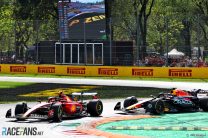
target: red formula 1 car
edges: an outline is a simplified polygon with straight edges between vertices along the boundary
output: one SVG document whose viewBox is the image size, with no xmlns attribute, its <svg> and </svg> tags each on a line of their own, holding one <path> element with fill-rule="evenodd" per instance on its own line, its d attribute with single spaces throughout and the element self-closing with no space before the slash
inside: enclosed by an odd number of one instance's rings
<svg viewBox="0 0 208 138">
<path fill-rule="evenodd" d="M 72 93 L 72 95 L 68 96 L 63 94 L 63 92 L 60 92 L 58 97 L 49 97 L 47 102 L 41 102 L 33 107 L 29 108 L 26 103 L 17 104 L 13 112 L 12 113 L 12 109 L 9 109 L 6 114 L 6 118 L 16 118 L 17 120 L 36 119 L 46 119 L 58 122 L 62 120 L 62 117 L 66 117 L 85 116 L 89 115 L 92 116 L 100 116 L 102 113 L 103 109 L 103 105 L 101 101 L 97 97 L 97 93 Z M 94 98 L 88 102 L 83 102 L 83 97 L 86 96 L 91 96 Z"/>
<path fill-rule="evenodd" d="M 160 93 L 157 97 L 151 96 L 154 98 L 140 101 L 138 101 L 136 97 L 132 96 L 125 99 L 123 103 L 123 108 L 121 108 L 121 102 L 118 102 L 114 108 L 114 110 L 120 110 L 127 113 L 137 112 L 140 108 L 144 108 L 146 112 L 150 112 L 152 114 L 174 113 L 183 112 L 190 112 L 203 111 L 208 112 L 208 98 L 207 91 L 199 90 L 186 91 L 178 89 L 174 89 L 167 93 Z M 199 94 L 204 94 L 204 96 L 202 97 L 198 97 Z"/>
</svg>

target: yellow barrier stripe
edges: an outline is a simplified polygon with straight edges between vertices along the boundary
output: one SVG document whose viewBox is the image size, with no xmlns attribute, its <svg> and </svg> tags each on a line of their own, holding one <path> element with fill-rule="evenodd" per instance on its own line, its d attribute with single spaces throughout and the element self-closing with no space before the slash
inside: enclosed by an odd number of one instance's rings
<svg viewBox="0 0 208 138">
<path fill-rule="evenodd" d="M 197 67 L 190 68 L 176 67 L 172 68 L 166 67 L 147 67 L 127 66 L 123 67 L 113 66 L 78 66 L 56 65 L 37 65 L 17 64 L 0 64 L 0 73 L 19 74 L 49 74 L 58 75 L 79 76 L 107 76 L 111 77 L 115 76 L 120 77 L 142 77 L 169 78 L 208 78 L 208 68 L 206 67 L 197 68 Z"/>
</svg>

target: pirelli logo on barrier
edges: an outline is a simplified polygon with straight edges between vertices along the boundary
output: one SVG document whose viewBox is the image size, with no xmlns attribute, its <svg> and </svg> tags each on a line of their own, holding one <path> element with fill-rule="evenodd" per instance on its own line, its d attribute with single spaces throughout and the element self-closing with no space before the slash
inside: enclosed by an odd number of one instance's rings
<svg viewBox="0 0 208 138">
<path fill-rule="evenodd" d="M 0 73 L 1 71 L 1 65 L 0 67 Z"/>
<path fill-rule="evenodd" d="M 10 66 L 10 72 L 17 73 L 25 73 L 26 71 L 26 66 Z"/>
<path fill-rule="evenodd" d="M 46 74 L 55 73 L 55 67 L 38 67 L 38 73 Z"/>
<path fill-rule="evenodd" d="M 169 69 L 169 76 L 172 77 L 192 77 L 192 70 L 190 69 Z"/>
<path fill-rule="evenodd" d="M 98 75 L 102 75 L 113 76 L 117 76 L 118 74 L 118 68 L 98 68 Z"/>
<path fill-rule="evenodd" d="M 80 67 L 67 67 L 67 74 L 74 75 L 85 75 L 86 71 L 86 69 L 84 68 L 80 68 L 82 67 L 78 68 Z"/>
<path fill-rule="evenodd" d="M 153 69 L 132 69 L 132 76 L 153 76 Z"/>
</svg>

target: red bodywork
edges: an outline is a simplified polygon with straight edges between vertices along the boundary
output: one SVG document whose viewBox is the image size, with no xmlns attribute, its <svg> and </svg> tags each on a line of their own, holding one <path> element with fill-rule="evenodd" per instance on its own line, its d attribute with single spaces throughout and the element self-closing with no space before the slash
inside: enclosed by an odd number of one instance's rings
<svg viewBox="0 0 208 138">
<path fill-rule="evenodd" d="M 179 97 L 190 96 L 192 95 L 187 92 L 183 90 L 177 89 L 174 90 L 172 90 L 171 93 L 172 94 L 175 96 Z"/>
<path fill-rule="evenodd" d="M 52 104 L 61 104 L 63 109 L 63 112 L 65 116 L 73 116 L 80 115 L 84 110 L 83 103 L 80 101 L 78 101 L 66 95 L 62 94 L 60 95 L 58 96 L 60 97 L 52 97 L 48 99 L 48 102 L 44 103 L 44 102 L 37 105 L 30 109 L 25 113 L 24 113 L 23 117 L 27 117 L 34 113 L 39 109 L 45 109 L 49 108 Z M 53 116 L 54 112 L 53 110 L 49 110 L 47 116 L 48 114 L 48 118 L 51 118 Z M 97 99 L 97 97 L 95 96 L 92 97 L 93 99 Z"/>
<path fill-rule="evenodd" d="M 61 104 L 62 104 L 63 110 L 66 114 L 72 115 L 76 113 L 82 112 L 83 111 L 83 107 L 81 102 L 75 101 L 71 98 L 70 97 L 65 95 L 62 95 L 58 97 L 60 97 L 60 98 L 58 102 L 56 103 Z M 54 98 L 49 98 L 48 102 L 51 103 L 55 102 L 57 100 Z"/>
<path fill-rule="evenodd" d="M 60 95 L 59 93 L 59 98 L 60 98 L 58 102 L 57 103 L 62 105 L 64 113 L 65 113 L 65 115 L 73 116 L 73 115 L 82 113 L 84 110 L 83 103 L 81 101 L 77 101 L 77 99 L 74 99 L 68 96 L 61 93 Z M 54 97 L 53 98 L 49 98 L 48 102 L 51 103 L 55 102 L 57 100 Z M 98 99 L 98 97 L 93 95 L 92 98 L 93 99 Z"/>
<path fill-rule="evenodd" d="M 17 104 L 13 113 L 11 109 L 8 110 L 6 114 L 6 118 L 15 118 L 19 120 L 32 119 L 51 119 L 55 121 L 59 121 L 64 117 L 85 116 L 85 115 L 98 116 L 102 113 L 103 107 L 103 106 L 102 102 L 98 99 L 97 94 L 98 93 L 72 93 L 72 95 L 68 96 L 63 94 L 61 91 L 57 97 L 50 97 L 47 102 L 41 102 L 31 108 L 27 107 L 27 103 Z M 92 96 L 93 101 L 92 99 L 88 102 L 83 102 L 83 96 Z"/>
</svg>

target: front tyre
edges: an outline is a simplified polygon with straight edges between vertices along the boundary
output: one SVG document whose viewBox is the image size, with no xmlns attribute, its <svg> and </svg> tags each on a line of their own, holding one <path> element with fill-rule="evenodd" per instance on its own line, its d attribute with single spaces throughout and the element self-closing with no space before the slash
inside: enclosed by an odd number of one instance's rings
<svg viewBox="0 0 208 138">
<path fill-rule="evenodd" d="M 164 113 L 165 107 L 164 102 L 161 100 L 153 100 L 153 101 L 148 103 L 146 109 L 146 111 L 151 113 L 154 114 L 158 114 L 159 115 Z"/>
<path fill-rule="evenodd" d="M 21 104 L 17 104 L 15 108 L 15 116 L 20 114 L 24 114 L 28 109 L 27 103 L 23 103 Z"/>
<path fill-rule="evenodd" d="M 89 103 L 87 105 L 87 112 L 91 115 L 89 116 L 93 116 L 96 117 L 101 115 L 103 111 L 103 102 L 102 104 L 101 100 L 91 100 L 93 101 L 89 101 Z"/>
<path fill-rule="evenodd" d="M 134 104 L 138 103 L 138 101 L 136 97 L 134 96 L 130 96 L 132 97 L 128 97 L 124 100 L 123 107 L 126 108 Z"/>
<path fill-rule="evenodd" d="M 52 105 L 51 110 L 53 110 L 54 113 L 52 119 L 54 122 L 61 122 L 62 120 L 63 110 L 62 105 Z"/>
</svg>

